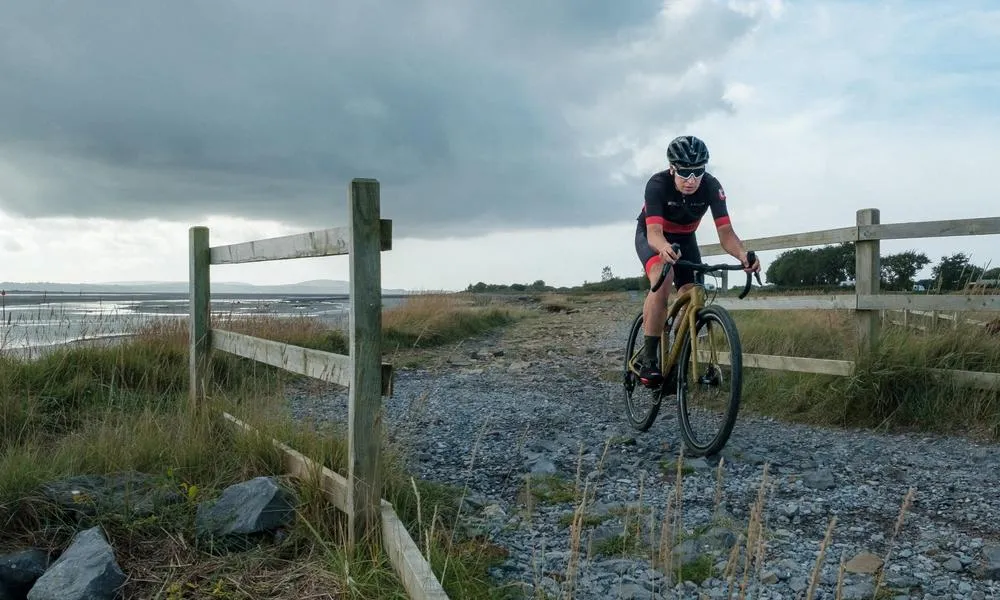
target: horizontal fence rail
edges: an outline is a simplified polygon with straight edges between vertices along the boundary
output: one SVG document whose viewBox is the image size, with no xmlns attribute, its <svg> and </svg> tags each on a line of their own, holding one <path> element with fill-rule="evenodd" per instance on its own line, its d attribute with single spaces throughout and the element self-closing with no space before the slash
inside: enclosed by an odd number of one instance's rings
<svg viewBox="0 0 1000 600">
<path fill-rule="evenodd" d="M 763 251 L 855 242 L 855 293 L 749 297 L 742 300 L 722 295 L 712 301 L 730 310 L 842 310 L 855 312 L 860 351 L 870 349 L 878 336 L 882 321 L 927 330 L 928 326 L 910 325 L 908 313 L 933 315 L 932 321 L 935 325 L 938 318 L 953 319 L 956 328 L 960 320 L 987 327 L 988 321 L 961 319 L 958 312 L 1000 312 L 1000 294 L 939 294 L 881 293 L 881 271 L 880 240 L 990 235 L 1000 234 L 1000 217 L 881 224 L 878 209 L 857 210 L 855 226 L 781 235 L 745 240 L 746 250 Z M 743 366 L 778 371 L 799 372 L 838 376 L 851 376 L 855 369 L 855 361 L 754 354 L 743 354 Z M 992 390 L 1000 390 L 1000 373 L 928 368 L 932 372 L 964 386 Z M 699 245 L 702 258 L 727 254 L 720 244 Z M 891 311 L 902 312 L 901 320 L 884 315 Z M 940 315 L 937 311 L 950 311 L 954 316 Z M 727 280 L 723 272 L 723 287 Z"/>
<path fill-rule="evenodd" d="M 745 240 L 748 249 L 758 251 L 787 249 L 848 242 L 871 241 L 886 239 L 911 239 L 962 236 L 991 235 L 1000 234 L 1000 217 L 981 218 L 887 224 L 872 224 L 774 236 Z M 727 254 L 720 244 L 707 244 L 699 246 L 702 258 Z"/>
<path fill-rule="evenodd" d="M 936 310 L 957 312 L 1000 311 L 1000 295 L 989 296 L 985 295 L 862 295 L 832 294 L 824 295 L 781 296 L 738 299 L 725 297 L 717 298 L 714 302 L 730 310 L 900 310 L 906 309 L 928 311 Z"/>
<path fill-rule="evenodd" d="M 741 357 L 743 366 L 768 370 L 848 377 L 854 375 L 856 366 L 855 361 L 770 355 L 750 354 L 743 353 Z M 960 386 L 991 390 L 1000 387 L 1000 373 L 947 369 L 930 368 L 929 371 L 943 377 L 949 377 Z M 713 352 L 706 350 L 698 350 L 699 360 L 712 360 L 713 356 L 721 364 L 732 364 L 728 352 Z"/>
<path fill-rule="evenodd" d="M 337 227 L 316 231 L 219 246 L 210 248 L 210 265 L 233 264 L 302 258 L 344 255 L 349 254 L 349 248 L 351 231 L 349 227 Z M 391 250 L 391 221 L 382 219 L 380 223 L 380 250 Z"/>
<path fill-rule="evenodd" d="M 220 329 L 211 329 L 210 334 L 211 348 L 260 362 L 292 372 L 345 387 L 349 387 L 352 379 L 351 368 L 351 358 L 345 355 L 292 345 Z M 392 396 L 392 364 L 382 362 L 381 367 L 381 395 Z"/>
</svg>

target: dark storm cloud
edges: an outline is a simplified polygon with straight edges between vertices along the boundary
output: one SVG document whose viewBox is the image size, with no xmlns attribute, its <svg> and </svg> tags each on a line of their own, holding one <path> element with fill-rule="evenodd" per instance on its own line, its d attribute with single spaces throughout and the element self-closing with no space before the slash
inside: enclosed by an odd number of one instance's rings
<svg viewBox="0 0 1000 600">
<path fill-rule="evenodd" d="M 680 92 L 651 92 L 643 78 L 680 76 L 697 60 L 716 58 L 753 25 L 752 19 L 721 6 L 704 5 L 682 23 L 662 19 L 660 3 L 593 0 L 474 2 L 458 0 L 369 0 L 363 3 L 230 1 L 125 3 L 13 0 L 0 8 L 0 209 L 29 216 L 165 217 L 194 221 L 211 213 L 275 219 L 310 227 L 343 221 L 347 182 L 353 177 L 375 177 L 382 182 L 383 214 L 396 222 L 397 235 L 449 235 L 471 226 L 473 231 L 552 224 L 581 225 L 630 216 L 641 199 L 641 177 L 627 186 L 611 184 L 613 174 L 629 157 L 591 151 L 619 133 L 642 136 L 725 107 L 719 82 L 707 76 Z"/>
</svg>

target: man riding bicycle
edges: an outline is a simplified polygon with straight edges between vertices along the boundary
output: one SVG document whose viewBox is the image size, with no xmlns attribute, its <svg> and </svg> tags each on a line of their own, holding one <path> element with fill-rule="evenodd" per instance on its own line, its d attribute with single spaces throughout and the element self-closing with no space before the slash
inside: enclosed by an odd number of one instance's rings
<svg viewBox="0 0 1000 600">
<path fill-rule="evenodd" d="M 709 152 L 704 142 L 695 136 L 680 136 L 670 142 L 667 149 L 668 169 L 654 174 L 646 184 L 644 205 L 637 219 L 635 248 L 652 287 L 659 278 L 662 263 L 672 263 L 683 255 L 686 260 L 700 263 L 701 257 L 695 233 L 704 215 L 711 210 L 722 249 L 742 263 L 746 272 L 760 272 L 759 259 L 749 266 L 744 245 L 733 229 L 726 205 L 726 195 L 719 181 L 706 170 Z M 643 321 L 645 354 L 639 380 L 647 387 L 658 387 L 663 381 L 658 358 L 658 344 L 664 328 L 671 282 L 681 294 L 695 283 L 694 270 L 683 267 L 673 267 L 659 290 L 647 294 L 643 309 Z M 675 243 L 681 247 L 676 254 L 670 246 Z"/>
</svg>

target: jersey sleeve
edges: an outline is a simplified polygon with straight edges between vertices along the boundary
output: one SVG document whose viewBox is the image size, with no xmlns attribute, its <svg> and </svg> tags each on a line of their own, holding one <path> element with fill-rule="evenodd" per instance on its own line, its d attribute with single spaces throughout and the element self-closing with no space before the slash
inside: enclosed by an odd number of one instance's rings
<svg viewBox="0 0 1000 600">
<path fill-rule="evenodd" d="M 716 228 L 718 228 L 731 223 L 727 207 L 725 191 L 721 183 L 716 180 L 715 185 L 715 191 L 713 191 L 710 203 L 710 208 Z"/>
<path fill-rule="evenodd" d="M 663 226 L 667 223 L 665 219 L 664 206 L 665 190 L 663 188 L 663 183 L 659 178 L 653 177 L 646 184 L 644 200 L 645 214 L 645 225 L 657 224 Z"/>
</svg>

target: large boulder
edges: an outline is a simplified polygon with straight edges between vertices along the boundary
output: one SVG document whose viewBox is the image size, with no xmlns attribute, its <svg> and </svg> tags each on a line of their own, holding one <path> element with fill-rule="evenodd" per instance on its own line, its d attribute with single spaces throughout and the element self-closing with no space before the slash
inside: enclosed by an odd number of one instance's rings
<svg viewBox="0 0 1000 600">
<path fill-rule="evenodd" d="M 44 494 L 55 503 L 67 512 L 90 516 L 101 514 L 119 514 L 141 518 L 152 515 L 161 508 L 168 505 L 182 502 L 184 498 L 171 483 L 140 472 L 131 471 L 106 475 L 80 475 L 46 483 L 43 487 Z"/>
<path fill-rule="evenodd" d="M 68 547 L 37 580 L 27 595 L 27 600 L 114 600 L 120 597 L 120 588 L 125 583 L 126 577 L 116 562 L 113 550 L 97 526 L 78 533 Z"/>
</svg>

